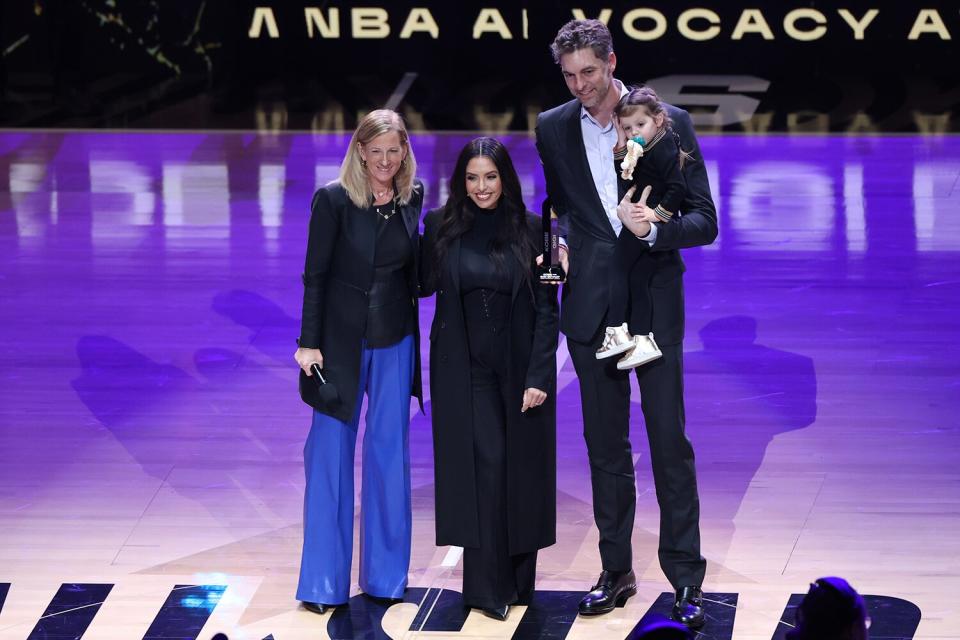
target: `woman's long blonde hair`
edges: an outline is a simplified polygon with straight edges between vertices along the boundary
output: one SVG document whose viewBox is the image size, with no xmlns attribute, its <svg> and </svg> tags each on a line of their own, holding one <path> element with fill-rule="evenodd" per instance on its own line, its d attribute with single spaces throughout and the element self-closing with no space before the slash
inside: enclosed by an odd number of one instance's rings
<svg viewBox="0 0 960 640">
<path fill-rule="evenodd" d="M 366 114 L 360 121 L 351 139 L 350 144 L 341 166 L 339 177 L 339 181 L 346 191 L 351 201 L 357 206 L 362 208 L 369 207 L 373 201 L 373 192 L 368 179 L 367 173 L 361 162 L 362 158 L 359 152 L 359 144 L 365 145 L 380 135 L 393 131 L 398 133 L 402 147 L 406 153 L 398 171 L 394 178 L 397 188 L 400 204 L 407 204 L 412 197 L 414 180 L 417 165 L 406 128 L 400 114 L 388 109 L 379 109 Z"/>
</svg>

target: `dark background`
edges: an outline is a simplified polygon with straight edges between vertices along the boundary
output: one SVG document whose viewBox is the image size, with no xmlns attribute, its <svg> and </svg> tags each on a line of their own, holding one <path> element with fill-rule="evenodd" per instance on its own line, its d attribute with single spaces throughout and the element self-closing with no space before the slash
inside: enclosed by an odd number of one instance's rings
<svg viewBox="0 0 960 640">
<path fill-rule="evenodd" d="M 733 132 L 795 131 L 953 132 L 958 129 L 960 8 L 955 2 L 925 2 L 922 8 L 937 10 L 951 41 L 930 33 L 912 41 L 907 37 L 921 10 L 911 3 L 766 1 L 742 4 L 709 0 L 694 2 L 442 2 L 372 1 L 358 4 L 387 11 L 390 33 L 385 39 L 354 38 L 351 32 L 351 4 L 340 2 L 213 0 L 2 0 L 0 10 L 0 127 L 15 127 L 309 130 L 352 129 L 359 114 L 389 102 L 405 114 L 414 130 L 530 130 L 536 112 L 570 99 L 547 45 L 577 7 L 593 18 L 606 8 L 618 58 L 617 77 L 629 83 L 650 82 L 665 98 L 692 111 L 699 129 Z M 810 43 L 792 39 L 782 25 L 789 10 L 814 7 L 827 17 L 826 35 Z M 720 35 L 699 43 L 680 35 L 676 20 L 684 10 L 703 7 L 720 15 Z M 666 34 L 653 41 L 635 41 L 623 28 L 624 15 L 637 8 L 657 9 L 667 20 Z M 340 39 L 309 38 L 304 8 L 339 9 Z M 428 7 L 440 30 L 438 39 L 416 32 L 409 40 L 398 37 L 412 7 Z M 473 39 L 474 24 L 483 8 L 498 8 L 514 39 L 489 34 Z M 745 9 L 759 9 L 775 38 L 771 41 L 751 32 L 738 41 L 730 38 Z M 256 8 L 271 8 L 280 37 L 271 39 L 265 26 L 257 39 L 249 36 Z M 841 7 L 860 17 L 873 8 L 879 12 L 860 41 L 838 13 Z M 637 29 L 652 29 L 651 20 L 638 20 Z M 527 39 L 523 37 L 523 10 L 527 10 Z"/>
</svg>

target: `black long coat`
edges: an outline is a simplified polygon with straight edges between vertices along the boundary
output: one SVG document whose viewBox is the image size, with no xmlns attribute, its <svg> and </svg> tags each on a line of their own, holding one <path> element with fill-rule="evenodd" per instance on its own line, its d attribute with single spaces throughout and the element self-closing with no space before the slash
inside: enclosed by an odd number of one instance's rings
<svg viewBox="0 0 960 640">
<path fill-rule="evenodd" d="M 328 379 L 336 385 L 342 402 L 338 405 L 318 408 L 321 412 L 348 423 L 355 413 L 360 372 L 361 352 L 369 304 L 368 295 L 373 281 L 377 225 L 377 214 L 371 210 L 355 207 L 340 183 L 333 183 L 318 190 L 313 197 L 304 275 L 304 297 L 299 347 L 320 349 L 324 359 L 323 367 Z M 414 318 L 418 318 L 419 234 L 419 219 L 422 208 L 423 186 L 417 181 L 410 203 L 400 207 L 396 215 L 401 215 L 411 243 L 414 259 L 407 272 Z M 422 401 L 419 337 L 419 322 L 415 320 L 415 367 L 411 394 Z"/>
<path fill-rule="evenodd" d="M 508 336 L 509 392 L 511 398 L 506 407 L 507 513 L 509 551 L 511 555 L 532 551 L 554 544 L 556 527 L 556 352 L 559 332 L 557 287 L 537 283 L 535 265 L 531 263 L 532 288 L 522 284 L 519 265 L 515 268 Z M 440 208 L 426 214 L 421 263 L 421 295 L 437 294 L 435 314 L 430 335 L 430 381 L 435 462 L 436 536 L 438 545 L 479 546 L 479 531 L 471 391 L 470 358 L 459 285 L 459 238 L 450 243 L 444 266 L 437 268 L 434 247 L 443 212 Z M 521 413 L 524 390 L 531 387 L 547 392 L 545 404 Z M 539 246 L 540 226 L 539 217 L 528 214 L 528 230 L 533 246 Z"/>
</svg>

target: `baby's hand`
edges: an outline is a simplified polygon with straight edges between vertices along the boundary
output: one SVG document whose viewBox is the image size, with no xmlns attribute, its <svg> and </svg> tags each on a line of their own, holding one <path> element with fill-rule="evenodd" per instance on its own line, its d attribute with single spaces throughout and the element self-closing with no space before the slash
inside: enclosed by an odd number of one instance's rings
<svg viewBox="0 0 960 640">
<path fill-rule="evenodd" d="M 634 214 L 633 219 L 639 221 L 644 221 L 652 223 L 662 221 L 654 212 L 654 210 L 645 205 L 644 205 L 638 213 Z"/>
</svg>

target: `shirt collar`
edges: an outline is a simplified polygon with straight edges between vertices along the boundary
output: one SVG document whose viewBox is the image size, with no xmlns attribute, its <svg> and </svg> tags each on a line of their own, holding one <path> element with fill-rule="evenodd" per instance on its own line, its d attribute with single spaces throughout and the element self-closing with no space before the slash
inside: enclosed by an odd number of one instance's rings
<svg viewBox="0 0 960 640">
<path fill-rule="evenodd" d="M 592 116 L 582 104 L 581 106 L 581 119 L 587 119 L 602 130 L 607 130 L 612 126 L 612 122 L 606 127 L 602 127 L 598 121 Z M 625 84 L 613 77 L 614 86 L 619 88 L 619 97 L 621 98 L 629 92 L 629 90 Z"/>
</svg>

